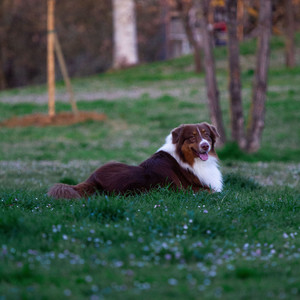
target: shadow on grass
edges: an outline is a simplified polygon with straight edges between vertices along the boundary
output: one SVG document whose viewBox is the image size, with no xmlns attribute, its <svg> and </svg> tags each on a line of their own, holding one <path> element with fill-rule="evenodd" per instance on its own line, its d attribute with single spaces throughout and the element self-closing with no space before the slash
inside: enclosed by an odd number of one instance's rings
<svg viewBox="0 0 300 300">
<path fill-rule="evenodd" d="M 60 183 L 71 185 L 77 185 L 78 183 L 76 180 L 70 177 L 64 177 L 60 179 L 59 182 Z"/>
<path fill-rule="evenodd" d="M 245 190 L 250 191 L 261 190 L 262 188 L 262 186 L 258 184 L 258 183 L 251 179 L 240 175 L 238 174 L 231 173 L 224 176 L 224 182 L 226 189 L 231 190 Z"/>
<path fill-rule="evenodd" d="M 275 161 L 288 162 L 299 161 L 299 150 L 289 149 L 284 150 L 286 151 L 274 151 L 274 149 L 270 149 L 265 147 L 261 149 L 256 153 L 251 154 L 244 152 L 240 149 L 236 143 L 227 143 L 223 148 L 218 150 L 218 154 L 222 162 L 227 160 L 232 161 L 256 162 L 262 161 L 267 162 Z"/>
</svg>

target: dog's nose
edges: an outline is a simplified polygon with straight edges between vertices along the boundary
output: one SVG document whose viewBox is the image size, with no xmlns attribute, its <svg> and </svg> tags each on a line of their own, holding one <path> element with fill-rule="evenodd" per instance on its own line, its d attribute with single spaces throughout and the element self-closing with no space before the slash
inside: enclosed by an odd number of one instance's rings
<svg viewBox="0 0 300 300">
<path fill-rule="evenodd" d="M 208 151 L 209 147 L 209 144 L 208 143 L 204 143 L 202 144 L 201 145 L 201 149 L 205 150 L 203 151 Z"/>
</svg>

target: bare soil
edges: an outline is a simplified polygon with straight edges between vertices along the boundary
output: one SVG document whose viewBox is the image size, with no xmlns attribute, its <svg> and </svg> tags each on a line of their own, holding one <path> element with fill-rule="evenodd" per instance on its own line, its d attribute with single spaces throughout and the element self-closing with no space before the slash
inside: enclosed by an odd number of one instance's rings
<svg viewBox="0 0 300 300">
<path fill-rule="evenodd" d="M 76 116 L 71 112 L 61 112 L 52 117 L 48 115 L 44 114 L 34 114 L 28 115 L 21 117 L 13 117 L 0 123 L 0 127 L 9 127 L 11 128 L 16 127 L 21 127 L 36 126 L 40 127 L 53 126 L 63 126 L 70 125 L 87 121 L 103 121 L 107 119 L 106 115 L 101 113 L 92 112 L 84 111 L 80 111 Z"/>
</svg>

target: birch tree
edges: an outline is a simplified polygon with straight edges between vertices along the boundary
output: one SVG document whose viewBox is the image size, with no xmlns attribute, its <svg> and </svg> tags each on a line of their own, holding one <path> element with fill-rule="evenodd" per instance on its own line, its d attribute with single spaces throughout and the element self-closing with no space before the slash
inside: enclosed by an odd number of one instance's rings
<svg viewBox="0 0 300 300">
<path fill-rule="evenodd" d="M 135 5 L 134 0 L 112 0 L 113 6 L 113 22 L 114 40 L 113 67 L 118 68 L 126 67 L 138 63 L 137 39 L 136 28 L 135 9 Z"/>
</svg>

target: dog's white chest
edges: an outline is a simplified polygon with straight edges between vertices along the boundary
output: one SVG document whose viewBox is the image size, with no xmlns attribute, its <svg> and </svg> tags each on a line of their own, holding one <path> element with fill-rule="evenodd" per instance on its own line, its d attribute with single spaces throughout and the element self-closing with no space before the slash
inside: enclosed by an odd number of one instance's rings
<svg viewBox="0 0 300 300">
<path fill-rule="evenodd" d="M 176 153 L 175 145 L 172 142 L 172 138 L 170 134 L 166 139 L 166 143 L 157 151 L 164 151 L 168 153 L 175 158 L 179 165 L 183 168 L 191 171 L 199 180 L 202 184 L 209 186 L 213 190 L 217 192 L 221 192 L 223 188 L 223 182 L 222 175 L 219 169 L 218 162 L 217 158 L 210 156 L 207 161 L 202 161 L 200 158 L 195 160 L 193 167 L 186 163 L 182 161 Z"/>
<path fill-rule="evenodd" d="M 210 186 L 213 190 L 217 192 L 221 192 L 223 187 L 223 182 L 221 173 L 219 169 L 217 159 L 213 157 L 210 156 L 208 160 L 204 162 L 199 159 L 198 158 L 194 164 L 193 168 L 189 166 L 188 167 L 198 178 L 201 182 L 208 186 Z"/>
</svg>

